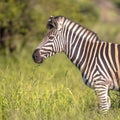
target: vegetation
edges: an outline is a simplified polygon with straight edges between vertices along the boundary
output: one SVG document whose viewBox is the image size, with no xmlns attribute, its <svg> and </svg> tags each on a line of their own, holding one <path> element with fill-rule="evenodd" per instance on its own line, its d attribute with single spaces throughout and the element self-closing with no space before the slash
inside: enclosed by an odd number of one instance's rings
<svg viewBox="0 0 120 120">
<path fill-rule="evenodd" d="M 39 43 L 47 30 L 46 27 L 46 23 L 50 15 L 64 15 L 96 32 L 100 37 L 100 39 L 112 42 L 120 43 L 120 25 L 119 21 L 108 22 L 102 21 L 101 15 L 101 11 L 99 7 L 97 7 L 96 3 L 89 0 L 68 0 L 64 1 L 56 0 L 50 0 L 46 2 L 45 0 L 1 0 L 0 3 L 0 119 L 3 120 L 75 120 L 120 120 L 120 94 L 114 91 L 111 91 L 112 107 L 108 114 L 104 115 L 99 114 L 98 109 L 97 103 L 97 99 L 93 90 L 89 88 L 83 83 L 80 72 L 72 64 L 66 57 L 63 53 L 59 54 L 47 59 L 43 64 L 39 65 L 34 64 L 31 56 L 35 48 Z M 115 2 L 116 5 L 119 5 L 119 2 Z M 112 18 L 114 15 L 112 12 L 111 14 Z"/>
<path fill-rule="evenodd" d="M 33 61 L 31 59 L 31 53 L 26 53 L 23 49 L 22 53 L 18 54 L 19 59 L 11 58 L 8 57 L 4 60 L 0 59 L 1 64 L 0 67 L 1 68 L 0 73 L 0 104 L 1 112 L 0 110 L 1 119 L 6 120 L 59 120 L 69 120 L 67 119 L 74 120 L 72 119 L 79 120 L 114 120 L 120 120 L 120 98 L 116 92 L 112 92 L 112 107 L 110 111 L 109 111 L 107 115 L 103 115 L 99 114 L 97 104 L 97 99 L 93 90 L 89 88 L 83 83 L 79 70 L 78 71 L 67 58 L 66 60 L 66 56 L 63 54 L 56 55 L 55 57 L 48 58 L 43 64 L 39 65 L 33 64 Z"/>
<path fill-rule="evenodd" d="M 118 8 L 120 8 L 120 1 L 119 0 L 115 0 L 113 1 Z"/>
<path fill-rule="evenodd" d="M 0 48 L 6 50 L 5 53 L 9 51 L 12 52 L 18 47 L 18 44 L 21 44 L 21 49 L 23 49 L 26 44 L 31 41 L 41 38 L 41 35 L 46 31 L 45 27 L 47 20 L 50 15 L 63 15 L 72 18 L 77 20 L 75 21 L 80 21 L 83 23 L 87 22 L 91 23 L 91 21 L 96 21 L 99 15 L 97 11 L 95 10 L 98 8 L 94 7 L 94 4 L 90 2 L 88 2 L 88 4 L 82 2 L 82 4 L 77 1 L 75 2 L 71 0 L 62 2 L 59 0 L 50 0 L 46 2 L 45 0 L 34 0 L 36 1 L 29 0 L 29 3 L 28 0 L 1 0 L 0 3 L 0 27 L 1 35 L 0 44 Z M 82 13 L 86 14 L 84 17 L 82 14 Z M 86 5 L 84 8 L 83 4 L 87 4 Z M 62 6 L 64 5 L 65 7 Z M 71 6 L 73 7 L 68 7 Z M 70 15 L 68 14 L 71 13 Z M 88 19 L 89 17 L 89 21 Z"/>
</svg>

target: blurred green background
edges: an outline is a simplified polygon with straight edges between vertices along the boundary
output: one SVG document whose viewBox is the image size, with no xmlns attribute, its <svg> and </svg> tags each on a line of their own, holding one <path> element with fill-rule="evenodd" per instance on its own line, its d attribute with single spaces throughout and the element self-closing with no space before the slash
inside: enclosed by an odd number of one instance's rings
<svg viewBox="0 0 120 120">
<path fill-rule="evenodd" d="M 112 42 L 120 44 L 120 0 L 0 0 L 0 120 L 74 120 L 120 120 L 120 97 L 119 93 L 111 92 L 111 98 L 112 108 L 106 116 L 98 114 L 97 100 L 94 91 L 86 86 L 82 81 L 80 71 L 74 67 L 64 54 L 59 54 L 47 59 L 42 65 L 37 65 L 33 62 L 32 58 L 32 54 L 37 45 L 39 44 L 47 30 L 46 26 L 49 16 L 56 16 L 60 15 L 65 16 L 96 32 L 101 40 Z"/>
<path fill-rule="evenodd" d="M 5 54 L 6 53 L 13 52 L 17 47 L 21 52 L 21 49 L 25 49 L 26 45 L 33 42 L 40 41 L 46 31 L 46 24 L 48 19 L 51 15 L 55 16 L 62 15 L 72 19 L 73 20 L 91 29 L 97 33 L 100 37 L 102 39 L 106 41 L 109 41 L 116 42 L 120 43 L 120 28 L 119 30 L 120 24 L 119 25 L 120 17 L 120 1 L 118 0 L 67 0 L 63 1 L 57 0 L 48 0 L 50 1 L 42 0 L 1 0 L 0 3 L 0 55 L 3 50 Z"/>
</svg>

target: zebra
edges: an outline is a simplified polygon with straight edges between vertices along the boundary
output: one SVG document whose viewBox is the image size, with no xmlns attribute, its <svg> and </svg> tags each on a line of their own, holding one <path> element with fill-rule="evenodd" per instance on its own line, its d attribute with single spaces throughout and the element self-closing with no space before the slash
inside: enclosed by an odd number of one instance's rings
<svg viewBox="0 0 120 120">
<path fill-rule="evenodd" d="M 56 17 L 50 16 L 47 25 L 47 27 L 49 30 L 46 34 L 42 41 L 34 51 L 32 56 L 34 60 L 34 62 L 39 64 L 43 62 L 46 58 L 54 55 L 57 53 L 64 52 L 66 55 L 70 60 L 81 72 L 84 83 L 88 86 L 94 90 L 98 98 L 99 107 L 99 111 L 103 113 L 105 113 L 110 109 L 111 105 L 109 93 L 110 90 L 113 90 L 120 91 L 120 45 L 118 44 L 102 41 L 101 41 L 96 33 L 83 26 L 78 23 L 77 23 L 66 17 L 62 16 L 54 16 Z"/>
</svg>

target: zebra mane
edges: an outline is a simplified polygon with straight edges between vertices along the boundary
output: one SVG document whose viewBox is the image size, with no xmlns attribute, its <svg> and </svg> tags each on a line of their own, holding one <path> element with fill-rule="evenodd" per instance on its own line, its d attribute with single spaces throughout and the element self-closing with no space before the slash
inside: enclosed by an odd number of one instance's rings
<svg viewBox="0 0 120 120">
<path fill-rule="evenodd" d="M 47 24 L 47 28 L 50 29 L 54 28 L 60 30 L 62 27 L 63 22 L 65 18 L 66 17 L 60 16 L 55 16 L 57 17 L 50 16 Z"/>
<path fill-rule="evenodd" d="M 54 18 L 53 16 L 50 16 L 48 21 L 47 26 L 48 29 L 57 28 L 57 22 Z"/>
<path fill-rule="evenodd" d="M 59 30 L 64 26 L 65 26 L 64 22 L 65 24 L 65 21 L 69 21 L 70 23 L 74 23 L 75 24 L 80 26 L 78 27 L 81 27 L 91 32 L 97 37 L 98 37 L 97 41 L 101 41 L 100 40 L 97 34 L 98 33 L 96 33 L 93 31 L 87 28 L 76 22 L 75 22 L 68 18 L 63 16 L 57 16 L 53 17 L 55 16 L 50 16 L 47 24 L 47 28 L 50 29 L 54 28 Z"/>
</svg>

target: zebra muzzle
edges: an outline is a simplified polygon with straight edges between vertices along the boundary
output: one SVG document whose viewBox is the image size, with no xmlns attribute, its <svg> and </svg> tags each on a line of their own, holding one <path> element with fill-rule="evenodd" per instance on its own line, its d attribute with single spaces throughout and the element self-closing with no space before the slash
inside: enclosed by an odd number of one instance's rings
<svg viewBox="0 0 120 120">
<path fill-rule="evenodd" d="M 33 54 L 32 57 L 34 61 L 34 62 L 39 64 L 43 62 L 43 57 L 40 56 L 39 49 L 36 49 Z"/>
</svg>

